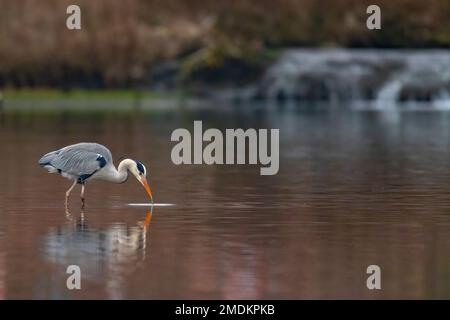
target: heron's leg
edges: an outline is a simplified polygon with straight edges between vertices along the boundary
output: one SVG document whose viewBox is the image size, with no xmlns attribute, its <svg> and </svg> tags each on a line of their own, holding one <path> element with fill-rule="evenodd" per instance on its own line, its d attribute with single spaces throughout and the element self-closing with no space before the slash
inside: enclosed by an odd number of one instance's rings
<svg viewBox="0 0 450 320">
<path fill-rule="evenodd" d="M 66 219 L 69 221 L 72 221 L 73 219 L 71 213 L 70 213 L 68 205 L 66 203 L 65 208 Z"/>
<path fill-rule="evenodd" d="M 85 183 L 82 183 L 80 198 L 81 197 L 82 204 L 82 208 L 84 208 L 85 203 L 85 199 L 84 195 L 85 191 Z"/>
<path fill-rule="evenodd" d="M 68 203 L 70 195 L 71 192 L 76 185 L 77 183 L 76 179 L 73 184 L 66 192 L 65 198 L 65 202 L 66 208 L 68 207 Z"/>
</svg>

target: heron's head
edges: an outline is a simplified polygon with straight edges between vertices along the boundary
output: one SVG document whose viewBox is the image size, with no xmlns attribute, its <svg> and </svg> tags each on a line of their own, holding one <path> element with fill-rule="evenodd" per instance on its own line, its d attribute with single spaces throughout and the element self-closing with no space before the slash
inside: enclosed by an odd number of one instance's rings
<svg viewBox="0 0 450 320">
<path fill-rule="evenodd" d="M 134 160 L 134 163 L 129 170 L 136 178 L 142 185 L 150 197 L 153 204 L 153 199 L 151 189 L 148 183 L 146 178 L 147 172 L 145 167 L 141 162 Z"/>
</svg>

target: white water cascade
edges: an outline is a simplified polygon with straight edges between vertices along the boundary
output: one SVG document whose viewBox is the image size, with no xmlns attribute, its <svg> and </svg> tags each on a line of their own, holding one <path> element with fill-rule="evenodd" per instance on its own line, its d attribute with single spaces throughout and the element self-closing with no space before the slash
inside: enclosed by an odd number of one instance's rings
<svg viewBox="0 0 450 320">
<path fill-rule="evenodd" d="M 398 104 L 425 103 L 432 106 L 450 107 L 450 50 L 400 50 L 310 49 L 291 49 L 284 52 L 276 63 L 271 66 L 260 81 L 244 91 L 242 96 L 250 99 L 255 98 L 271 100 L 320 101 L 336 102 L 345 101 L 370 101 L 379 106 Z"/>
</svg>

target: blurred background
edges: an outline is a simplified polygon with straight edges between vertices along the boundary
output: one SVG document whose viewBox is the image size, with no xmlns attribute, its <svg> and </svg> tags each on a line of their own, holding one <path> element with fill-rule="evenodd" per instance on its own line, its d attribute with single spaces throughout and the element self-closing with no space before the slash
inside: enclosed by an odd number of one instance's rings
<svg viewBox="0 0 450 320">
<path fill-rule="evenodd" d="M 29 0 L 15 1 L 1 0 L 0 84 L 6 91 L 6 97 L 17 98 L 16 89 L 58 89 L 65 91 L 79 89 L 128 89 L 177 93 L 181 92 L 204 96 L 256 98 L 296 98 L 300 100 L 329 100 L 353 94 L 352 98 L 374 99 L 392 78 L 399 78 L 399 73 L 409 72 L 415 78 L 437 78 L 433 79 L 412 79 L 399 90 L 399 100 L 434 99 L 448 91 L 448 55 L 434 52 L 431 56 L 402 52 L 379 52 L 375 55 L 354 50 L 341 52 L 330 50 L 338 48 L 370 49 L 377 48 L 415 49 L 448 48 L 450 44 L 450 4 L 444 0 L 432 0 L 425 2 L 416 0 L 382 1 L 375 3 L 381 8 L 382 26 L 380 30 L 369 30 L 366 26 L 367 8 L 374 1 L 346 0 L 329 1 L 325 0 L 232 1 L 156 1 L 134 0 L 126 1 L 78 1 L 82 14 L 82 31 L 69 30 L 65 27 L 66 9 L 73 2 L 52 0 L 38 1 Z M 297 50 L 286 57 L 285 50 L 305 47 L 327 49 L 313 52 Z M 349 79 L 355 83 L 341 84 L 341 78 Z M 267 69 L 278 66 L 267 75 Z M 41 95 L 52 94 L 41 90 Z"/>
<path fill-rule="evenodd" d="M 80 299 L 173 298 L 187 299 L 410 298 L 450 298 L 450 196 L 450 2 L 446 0 L 332 0 L 264 0 L 216 1 L 208 0 L 122 1 L 0 0 L 0 169 L 0 298 Z M 87 208 L 81 211 L 76 189 L 68 213 L 63 209 L 64 193 L 71 183 L 38 167 L 37 160 L 49 151 L 80 141 L 96 141 L 110 147 L 115 161 L 127 156 L 145 163 L 157 202 L 174 203 L 173 207 L 155 208 L 150 222 L 146 209 L 128 207 L 126 203 L 143 201 L 145 195 L 137 184 L 113 185 L 94 182 L 87 187 Z M 203 120 L 203 128 L 280 128 L 280 172 L 274 176 L 259 176 L 259 165 L 174 165 L 171 160 L 171 133 L 178 128 L 193 130 L 193 120 Z M 82 291 L 69 291 L 66 287 L 66 267 L 73 263 L 82 269 Z M 368 290 L 366 268 L 375 263 L 382 270 L 382 290 Z M 81 9 L 81 30 L 66 29 L 67 5 L 76 3 Z M 381 8 L 381 30 L 368 30 L 366 8 L 373 3 Z"/>
</svg>

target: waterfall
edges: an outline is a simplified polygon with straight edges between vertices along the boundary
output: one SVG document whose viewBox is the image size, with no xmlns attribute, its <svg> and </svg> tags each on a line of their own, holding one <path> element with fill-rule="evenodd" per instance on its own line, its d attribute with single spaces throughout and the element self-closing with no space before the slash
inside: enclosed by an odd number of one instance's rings
<svg viewBox="0 0 450 320">
<path fill-rule="evenodd" d="M 262 79 L 245 90 L 247 98 L 259 97 L 259 99 L 276 100 L 317 101 L 339 102 L 344 101 L 369 101 L 378 106 L 407 103 L 425 103 L 431 106 L 450 107 L 450 50 L 402 50 L 382 49 L 378 50 L 332 49 L 289 49 L 284 52 L 279 59 L 266 72 Z"/>
</svg>

